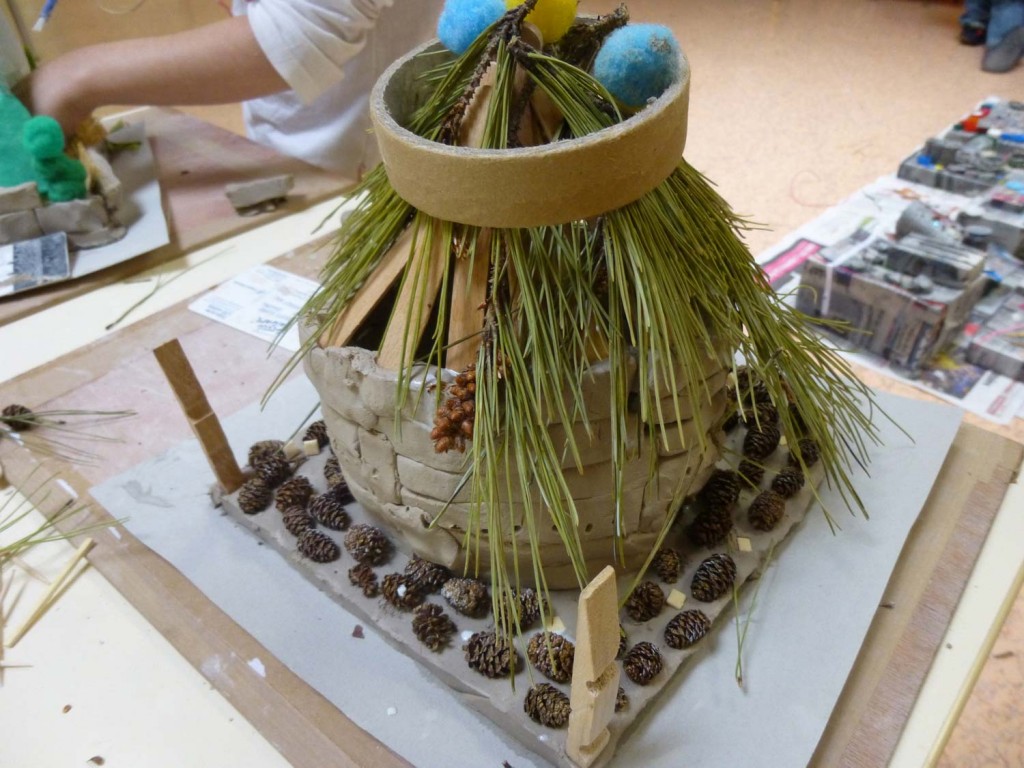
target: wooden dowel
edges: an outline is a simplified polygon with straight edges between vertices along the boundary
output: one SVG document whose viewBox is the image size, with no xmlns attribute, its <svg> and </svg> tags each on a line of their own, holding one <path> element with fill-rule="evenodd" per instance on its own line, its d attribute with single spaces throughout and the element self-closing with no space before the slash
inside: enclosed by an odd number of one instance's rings
<svg viewBox="0 0 1024 768">
<path fill-rule="evenodd" d="M 15 646 L 25 634 L 49 608 L 54 597 L 67 580 L 75 566 L 83 559 L 95 543 L 91 537 L 84 540 L 73 556 L 54 580 L 39 601 L 28 618 L 5 645 L 8 649 Z"/>
</svg>

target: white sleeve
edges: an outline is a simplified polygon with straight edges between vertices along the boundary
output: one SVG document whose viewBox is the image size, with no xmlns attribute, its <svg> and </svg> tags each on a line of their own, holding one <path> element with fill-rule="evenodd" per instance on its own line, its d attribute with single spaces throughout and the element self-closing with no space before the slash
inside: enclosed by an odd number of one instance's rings
<svg viewBox="0 0 1024 768">
<path fill-rule="evenodd" d="M 361 50 L 382 9 L 392 4 L 392 0 L 254 0 L 244 4 L 253 32 L 264 53 L 281 76 L 296 92 L 304 103 L 309 103 L 342 78 L 342 66 Z"/>
</svg>

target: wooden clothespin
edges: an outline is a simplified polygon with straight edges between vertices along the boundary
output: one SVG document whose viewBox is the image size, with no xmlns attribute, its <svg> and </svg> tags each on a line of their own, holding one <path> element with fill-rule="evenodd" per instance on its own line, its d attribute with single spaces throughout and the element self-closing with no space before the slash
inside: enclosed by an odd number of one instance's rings
<svg viewBox="0 0 1024 768">
<path fill-rule="evenodd" d="M 178 340 L 174 339 L 154 349 L 154 354 L 174 392 L 220 484 L 228 494 L 236 490 L 244 483 L 244 477 L 234 457 L 220 423 L 210 406 L 205 394 Z"/>
<path fill-rule="evenodd" d="M 580 595 L 577 624 L 576 645 L 570 696 L 571 713 L 569 718 L 566 752 L 569 758 L 580 768 L 591 766 L 609 741 L 610 735 L 607 726 L 613 715 L 621 670 L 615 660 L 619 644 L 618 598 L 615 571 L 608 565 L 587 586 Z"/>
</svg>

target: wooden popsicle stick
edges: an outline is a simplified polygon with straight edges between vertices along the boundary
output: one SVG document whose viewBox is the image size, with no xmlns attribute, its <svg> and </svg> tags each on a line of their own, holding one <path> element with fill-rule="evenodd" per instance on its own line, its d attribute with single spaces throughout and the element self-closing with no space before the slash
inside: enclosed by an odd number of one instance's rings
<svg viewBox="0 0 1024 768">
<path fill-rule="evenodd" d="M 483 323 L 483 305 L 487 297 L 487 285 L 489 274 L 491 229 L 481 230 L 477 238 L 475 254 L 471 257 L 466 248 L 456 257 L 449 322 L 448 342 L 451 346 L 448 351 L 446 361 L 447 367 L 460 372 L 476 361 L 480 343 L 479 333 Z"/>
<path fill-rule="evenodd" d="M 210 406 L 203 390 L 178 340 L 174 339 L 154 349 L 154 353 L 184 412 L 218 481 L 227 493 L 237 490 L 245 480 L 231 450 L 220 424 Z"/>
<path fill-rule="evenodd" d="M 436 225 L 417 228 L 412 254 L 381 345 L 377 364 L 386 369 L 399 370 L 410 364 L 437 299 L 450 251 L 450 244 L 442 235 L 444 227 Z"/>
<path fill-rule="evenodd" d="M 594 763 L 609 741 L 610 735 L 607 726 L 613 715 L 620 673 L 619 666 L 615 660 L 619 643 L 618 600 L 615 571 L 611 566 L 607 566 L 587 586 L 580 595 L 570 700 L 571 711 L 566 744 L 566 754 L 579 768 L 587 768 Z"/>
<path fill-rule="evenodd" d="M 83 541 L 73 556 L 48 588 L 24 623 L 5 644 L 7 648 L 13 648 L 27 632 L 49 608 L 53 601 L 55 596 L 68 579 L 73 569 L 87 554 L 95 543 L 91 537 Z"/>
<path fill-rule="evenodd" d="M 347 345 L 366 318 L 374 309 L 396 280 L 410 260 L 415 225 L 410 225 L 401 234 L 345 308 L 332 327 L 321 336 L 320 343 L 322 347 L 338 347 Z"/>
</svg>

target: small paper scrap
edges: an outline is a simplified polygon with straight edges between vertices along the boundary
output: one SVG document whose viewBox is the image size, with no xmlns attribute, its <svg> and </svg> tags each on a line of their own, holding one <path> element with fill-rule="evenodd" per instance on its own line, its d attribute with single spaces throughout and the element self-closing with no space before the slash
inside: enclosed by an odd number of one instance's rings
<svg viewBox="0 0 1024 768">
<path fill-rule="evenodd" d="M 306 456 L 314 456 L 319 454 L 320 450 L 318 441 L 314 439 L 312 440 L 307 440 L 303 441 L 303 450 Z"/>
<path fill-rule="evenodd" d="M 750 539 L 745 537 L 737 537 L 737 544 L 739 551 L 744 552 L 752 552 L 752 544 Z"/>
<path fill-rule="evenodd" d="M 682 608 L 686 600 L 686 594 L 676 589 L 672 589 L 667 598 L 666 601 L 671 607 L 678 610 Z"/>
<path fill-rule="evenodd" d="M 566 627 L 563 621 L 557 616 L 552 616 L 547 626 L 548 631 L 556 633 L 561 633 L 565 631 Z"/>
</svg>

